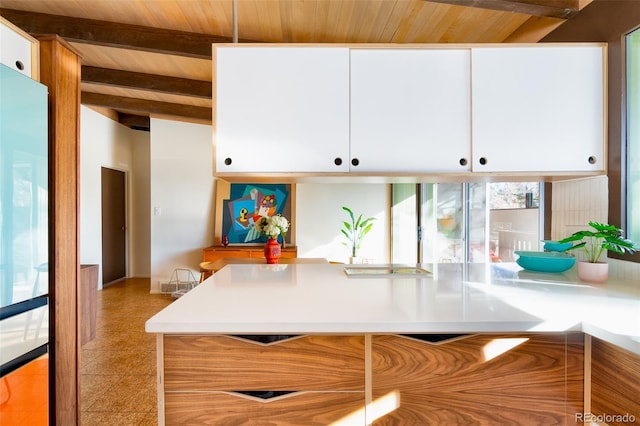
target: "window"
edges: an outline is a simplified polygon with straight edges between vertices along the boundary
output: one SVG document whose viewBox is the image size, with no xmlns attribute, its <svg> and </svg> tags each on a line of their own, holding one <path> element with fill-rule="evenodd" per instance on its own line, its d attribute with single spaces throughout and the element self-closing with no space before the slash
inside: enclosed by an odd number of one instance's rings
<svg viewBox="0 0 640 426">
<path fill-rule="evenodd" d="M 626 177 L 627 184 L 626 193 L 626 205 L 624 209 L 626 214 L 626 225 L 627 237 L 636 242 L 640 242 L 640 28 L 633 31 L 626 36 L 626 55 L 627 59 L 626 82 Z"/>
<path fill-rule="evenodd" d="M 451 263 L 470 262 L 475 263 L 504 261 L 514 262 L 514 250 L 540 250 L 542 213 L 538 207 L 542 186 L 537 182 L 501 183 L 471 183 L 393 184 L 392 189 L 392 263 Z"/>
</svg>

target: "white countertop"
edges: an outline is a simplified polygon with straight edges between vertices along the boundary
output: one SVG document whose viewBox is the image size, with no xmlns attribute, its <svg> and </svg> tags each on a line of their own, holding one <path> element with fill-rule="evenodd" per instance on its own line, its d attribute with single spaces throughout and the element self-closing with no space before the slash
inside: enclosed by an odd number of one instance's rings
<svg viewBox="0 0 640 426">
<path fill-rule="evenodd" d="M 576 277 L 575 269 L 562 273 L 540 273 L 525 271 L 514 263 L 454 264 L 420 265 L 433 273 L 425 278 L 347 277 L 343 265 L 312 264 L 266 265 L 228 265 L 147 321 L 146 331 L 152 333 L 183 334 L 255 334 L 444 333 L 531 332 L 557 332 L 579 330 L 640 354 L 640 283 L 610 280 L 606 285 L 581 283 Z"/>
</svg>

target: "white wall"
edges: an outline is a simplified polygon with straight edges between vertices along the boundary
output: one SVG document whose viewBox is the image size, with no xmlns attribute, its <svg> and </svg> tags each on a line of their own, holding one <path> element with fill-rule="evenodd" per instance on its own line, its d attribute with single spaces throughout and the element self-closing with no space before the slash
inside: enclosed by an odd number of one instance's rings
<svg viewBox="0 0 640 426">
<path fill-rule="evenodd" d="M 347 213 L 342 210 L 342 206 L 348 206 L 356 216 L 362 213 L 366 217 L 376 217 L 375 225 L 363 241 L 359 256 L 370 259 L 375 263 L 388 263 L 390 258 L 389 246 L 390 242 L 390 189 L 388 184 L 348 184 L 296 184 L 296 209 L 295 218 L 296 242 L 299 257 L 322 257 L 331 261 L 348 263 L 350 254 L 349 249 L 341 243 L 347 240 L 341 233 L 342 222 L 349 219 Z"/>
<path fill-rule="evenodd" d="M 174 269 L 183 268 L 192 270 L 197 280 L 199 276 L 199 264 L 202 258 L 202 249 L 213 244 L 214 210 L 214 180 L 212 174 L 212 133 L 211 126 L 156 119 L 151 119 L 151 154 L 150 158 L 151 208 L 151 292 L 160 291 L 160 284 L 169 281 Z"/>
<path fill-rule="evenodd" d="M 80 143 L 80 263 L 85 264 L 100 264 L 99 287 L 102 288 L 101 185 L 101 168 L 105 167 L 125 172 L 126 178 L 128 203 L 127 220 L 128 225 L 127 238 L 129 251 L 137 245 L 132 241 L 138 241 L 137 230 L 145 228 L 145 221 L 140 219 L 138 212 L 140 203 L 134 194 L 137 184 L 137 175 L 131 172 L 143 168 L 145 160 L 145 149 L 148 150 L 149 133 L 131 130 L 89 108 L 81 106 Z M 144 261 L 132 256 L 127 266 L 129 276 L 148 273 L 148 267 L 144 265 Z M 142 160 L 142 168 L 137 165 L 138 160 Z M 146 227 L 148 230 L 148 218 Z"/>
</svg>

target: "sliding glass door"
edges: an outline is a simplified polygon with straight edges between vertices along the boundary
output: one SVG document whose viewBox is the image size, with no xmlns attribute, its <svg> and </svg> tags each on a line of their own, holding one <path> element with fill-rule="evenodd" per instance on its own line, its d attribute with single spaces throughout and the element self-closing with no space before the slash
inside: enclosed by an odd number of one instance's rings
<svg viewBox="0 0 640 426">
<path fill-rule="evenodd" d="M 0 65 L 0 291 L 0 378 L 42 355 L 47 353 L 48 343 L 48 216 L 48 166 L 47 87 L 5 66 Z"/>
<path fill-rule="evenodd" d="M 538 250 L 540 246 L 541 214 L 539 203 L 541 185 L 537 182 L 520 183 L 444 183 L 422 184 L 393 184 L 392 189 L 392 263 L 476 263 L 514 261 L 513 252 L 517 250 Z"/>
</svg>

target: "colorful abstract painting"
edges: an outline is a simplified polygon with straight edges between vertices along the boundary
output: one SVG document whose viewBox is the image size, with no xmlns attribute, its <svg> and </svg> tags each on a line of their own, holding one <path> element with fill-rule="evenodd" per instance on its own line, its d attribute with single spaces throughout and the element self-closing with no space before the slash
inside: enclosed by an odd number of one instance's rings
<svg viewBox="0 0 640 426">
<path fill-rule="evenodd" d="M 227 235 L 230 243 L 261 243 L 266 242 L 267 238 L 259 234 L 254 227 L 255 222 L 263 217 L 280 214 L 290 219 L 290 207 L 288 203 L 290 196 L 290 185 L 286 184 L 231 184 L 229 199 L 223 200 L 222 235 Z"/>
</svg>

